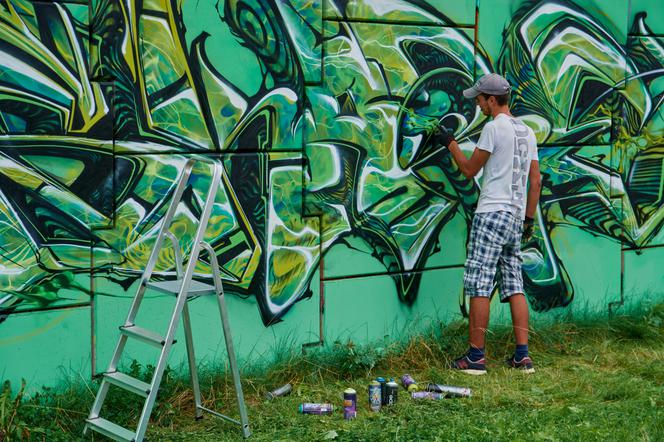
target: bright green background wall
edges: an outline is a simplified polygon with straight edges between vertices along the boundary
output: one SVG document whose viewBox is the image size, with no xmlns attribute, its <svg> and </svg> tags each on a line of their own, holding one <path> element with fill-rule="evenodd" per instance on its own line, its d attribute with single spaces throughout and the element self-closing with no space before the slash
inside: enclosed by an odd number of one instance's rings
<svg viewBox="0 0 664 442">
<path fill-rule="evenodd" d="M 451 130 L 469 154 L 486 120 L 460 93 L 486 72 L 500 72 L 514 84 L 512 110 L 536 131 L 544 183 L 535 239 L 524 246 L 526 289 L 535 321 L 618 310 L 621 304 L 653 303 L 663 298 L 664 208 L 664 47 L 663 8 L 655 1 L 362 0 L 82 1 L 37 2 L 1 0 L 0 11 L 0 378 L 29 381 L 32 389 L 68 378 L 87 378 L 105 369 L 182 164 L 192 155 L 222 162 L 224 174 L 208 235 L 223 269 L 235 341 L 243 364 L 269 363 L 278 352 L 312 343 L 352 340 L 361 343 L 398 339 L 431 323 L 462 318 L 465 242 L 480 183 L 463 178 L 447 152 L 429 141 L 426 125 L 439 121 Z M 191 303 L 196 346 L 203 365 L 223 366 L 224 354 L 220 325 L 213 299 L 197 299 Z M 171 229 L 183 240 L 191 239 L 210 171 L 201 165 Z M 151 293 L 139 317 L 139 325 L 163 332 L 173 300 Z M 149 364 L 157 356 L 138 346 L 128 346 L 128 358 Z M 159 256 L 157 277 L 172 277 L 172 256 L 166 251 Z M 495 302 L 492 321 L 509 321 L 508 310 Z M 181 366 L 184 346 L 176 345 L 170 365 Z M 210 277 L 200 265 L 198 278 Z"/>
</svg>

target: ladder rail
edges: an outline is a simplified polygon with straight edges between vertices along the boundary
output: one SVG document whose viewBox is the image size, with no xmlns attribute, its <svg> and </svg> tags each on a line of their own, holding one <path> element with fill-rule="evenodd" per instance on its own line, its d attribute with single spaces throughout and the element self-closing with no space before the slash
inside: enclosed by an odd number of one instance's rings
<svg viewBox="0 0 664 442">
<path fill-rule="evenodd" d="M 140 441 L 144 437 L 151 412 L 155 402 L 159 386 L 161 382 L 163 374 L 184 306 L 187 300 L 187 292 L 193 276 L 200 250 L 200 244 L 205 234 L 214 203 L 222 172 L 221 164 L 214 162 L 213 167 L 212 179 L 193 244 L 177 297 L 175 310 L 168 327 L 165 344 L 156 366 L 151 384 L 151 390 L 145 403 L 139 419 L 139 424 L 136 433 L 136 439 Z"/>
<path fill-rule="evenodd" d="M 166 237 L 171 241 L 172 247 L 174 251 L 174 256 L 176 267 L 176 275 L 177 279 L 181 279 L 183 274 L 182 253 L 179 243 L 177 239 L 173 233 L 167 230 L 165 233 Z"/>
<path fill-rule="evenodd" d="M 199 407 L 202 406 L 202 399 L 201 395 L 197 369 L 195 355 L 189 310 L 187 302 L 185 304 L 182 317 L 187 355 L 189 370 L 190 380 L 194 396 L 195 406 L 195 413 L 196 419 L 200 419 L 202 416 L 202 412 Z"/>
<path fill-rule="evenodd" d="M 108 369 L 104 374 L 84 429 L 84 436 L 91 430 L 122 440 L 143 441 L 170 354 L 180 320 L 183 321 L 192 386 L 196 403 L 196 418 L 202 417 L 204 411 L 241 425 L 244 438 L 250 437 L 248 420 L 225 302 L 220 268 L 214 249 L 204 240 L 218 190 L 224 177 L 223 167 L 220 162 L 196 156 L 187 160 L 181 173 L 171 201 L 163 218 L 152 250 L 141 278 L 124 325 L 120 327 L 121 332 Z M 216 294 L 221 316 L 224 337 L 235 386 L 241 422 L 202 406 L 188 304 L 189 296 L 198 293 Z M 178 239 L 169 229 L 190 179 L 196 161 L 202 161 L 211 165 L 211 180 L 185 268 L 183 258 L 184 251 L 180 246 Z M 111 384 L 146 397 L 135 433 L 100 417 L 100 413 Z M 136 326 L 134 322 L 148 286 L 176 295 L 176 300 L 165 337 Z M 129 336 L 160 347 L 161 351 L 151 380 L 149 384 L 117 371 L 117 367 Z M 166 238 L 170 241 L 174 252 L 176 280 L 169 284 L 149 283 Z M 200 257 L 201 247 L 208 252 L 214 280 L 214 287 L 194 281 L 193 277 Z"/>
<path fill-rule="evenodd" d="M 246 438 L 250 436 L 247 411 L 240 379 L 239 369 L 234 349 L 223 287 L 219 265 L 213 247 L 205 241 L 200 244 L 207 252 L 210 260 L 209 264 L 212 269 L 215 287 L 217 292 L 217 299 L 220 312 L 228 359 L 232 374 L 237 398 L 243 435 Z"/>
<path fill-rule="evenodd" d="M 173 198 L 163 219 L 152 251 L 148 259 L 147 265 L 142 275 L 139 290 L 140 296 L 136 296 L 129 312 L 125 325 L 133 324 L 147 283 L 151 276 L 155 266 L 162 247 L 164 238 L 181 200 L 196 160 L 192 158 L 186 162 L 176 188 Z"/>
<path fill-rule="evenodd" d="M 187 161 L 179 178 L 175 192 L 166 214 L 162 222 L 155 244 L 148 260 L 148 263 L 142 275 L 138 290 L 133 300 L 124 325 L 127 326 L 132 325 L 143 297 L 146 287 L 145 283 L 150 277 L 154 268 L 160 250 L 163 237 L 168 228 L 183 194 L 195 162 L 193 158 Z M 102 380 L 100 388 L 96 396 L 88 418 L 93 419 L 98 417 L 108 392 L 109 386 L 108 382 Z M 112 372 L 117 370 L 117 365 L 123 352 L 127 339 L 127 335 L 121 334 L 115 348 L 110 362 L 106 372 Z"/>
</svg>

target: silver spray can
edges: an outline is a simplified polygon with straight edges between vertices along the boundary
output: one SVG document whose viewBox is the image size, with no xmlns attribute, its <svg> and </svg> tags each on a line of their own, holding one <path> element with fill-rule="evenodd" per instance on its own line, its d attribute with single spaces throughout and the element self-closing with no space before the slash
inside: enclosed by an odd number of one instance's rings
<svg viewBox="0 0 664 442">
<path fill-rule="evenodd" d="M 454 386 L 429 383 L 426 388 L 426 391 L 433 392 L 441 393 L 448 397 L 472 397 L 472 392 L 470 388 L 460 387 Z"/>
<path fill-rule="evenodd" d="M 288 383 L 272 391 L 266 393 L 265 395 L 266 399 L 271 400 L 277 397 L 285 396 L 289 394 L 291 394 L 290 393 L 292 389 L 292 384 Z"/>
</svg>

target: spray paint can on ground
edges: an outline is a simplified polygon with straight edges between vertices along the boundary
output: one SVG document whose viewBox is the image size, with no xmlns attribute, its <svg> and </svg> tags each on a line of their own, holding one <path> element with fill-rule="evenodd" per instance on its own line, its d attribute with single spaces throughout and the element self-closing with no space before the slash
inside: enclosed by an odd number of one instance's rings
<svg viewBox="0 0 664 442">
<path fill-rule="evenodd" d="M 411 393 L 411 397 L 414 399 L 422 399 L 437 400 L 441 400 L 445 398 L 445 394 L 441 393 L 425 391 L 415 391 Z"/>
<path fill-rule="evenodd" d="M 472 397 L 472 392 L 470 388 L 461 387 L 429 383 L 426 388 L 426 391 L 431 392 L 441 393 L 448 397 Z"/>
<path fill-rule="evenodd" d="M 410 392 L 416 391 L 420 390 L 418 385 L 412 377 L 408 374 L 404 374 L 401 378 L 402 385 Z"/>
<path fill-rule="evenodd" d="M 393 380 L 395 379 L 390 379 L 390 381 L 386 383 L 386 405 L 392 405 L 397 402 L 398 388 L 398 384 Z"/>
<path fill-rule="evenodd" d="M 386 385 L 386 381 L 384 377 L 379 377 L 375 380 L 380 383 L 381 391 L 381 405 L 386 405 L 387 403 Z"/>
<path fill-rule="evenodd" d="M 324 403 L 304 403 L 299 406 L 299 412 L 303 414 L 323 415 L 327 415 L 332 414 L 334 408 L 332 404 Z"/>
<path fill-rule="evenodd" d="M 376 412 L 380 411 L 381 405 L 381 385 L 376 379 L 369 384 L 368 392 L 370 407 L 372 411 Z"/>
<path fill-rule="evenodd" d="M 357 403 L 357 395 L 355 389 L 349 388 L 344 391 L 343 401 L 344 407 L 344 419 L 349 420 L 354 419 L 357 413 L 356 409 Z"/>
<path fill-rule="evenodd" d="M 266 399 L 271 400 L 277 397 L 284 396 L 290 394 L 290 393 L 292 389 L 292 384 L 288 383 L 272 391 L 266 393 L 265 395 Z"/>
</svg>

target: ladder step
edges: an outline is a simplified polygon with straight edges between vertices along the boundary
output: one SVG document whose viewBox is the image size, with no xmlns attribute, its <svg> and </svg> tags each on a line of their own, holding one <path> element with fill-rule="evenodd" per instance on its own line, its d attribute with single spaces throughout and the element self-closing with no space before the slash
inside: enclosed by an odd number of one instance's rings
<svg viewBox="0 0 664 442">
<path fill-rule="evenodd" d="M 88 427 L 97 432 L 116 440 L 119 440 L 127 442 L 131 442 L 135 441 L 135 433 L 127 429 L 107 420 L 100 417 L 86 420 Z"/>
<path fill-rule="evenodd" d="M 104 379 L 105 380 L 110 383 L 124 389 L 144 397 L 148 396 L 150 392 L 150 385 L 140 380 L 139 380 L 120 372 L 103 373 Z"/>
<path fill-rule="evenodd" d="M 119 328 L 122 334 L 136 339 L 141 341 L 155 346 L 159 348 L 163 347 L 165 343 L 165 338 L 154 332 L 134 325 L 128 326 L 120 326 Z"/>
<path fill-rule="evenodd" d="M 156 290 L 169 294 L 177 295 L 180 291 L 182 284 L 182 280 L 172 280 L 170 281 L 148 282 L 147 286 Z M 216 294 L 215 286 L 192 280 L 189 287 L 188 296 L 196 296 Z"/>
</svg>

